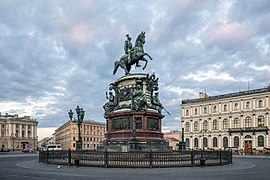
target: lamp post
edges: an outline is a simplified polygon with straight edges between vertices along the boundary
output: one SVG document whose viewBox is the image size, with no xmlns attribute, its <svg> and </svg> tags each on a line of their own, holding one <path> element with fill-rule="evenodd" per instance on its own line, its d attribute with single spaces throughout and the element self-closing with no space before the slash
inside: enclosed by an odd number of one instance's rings
<svg viewBox="0 0 270 180">
<path fill-rule="evenodd" d="M 11 137 L 13 142 L 13 152 L 15 150 L 14 147 L 14 142 L 15 138 L 16 138 L 14 134 L 12 133 Z"/>
<path fill-rule="evenodd" d="M 139 142 L 137 138 L 136 137 L 136 121 L 134 118 L 133 123 L 133 132 L 131 134 L 130 143 L 129 141 L 130 145 L 130 151 L 136 152 L 137 150 L 138 152 L 138 146 Z"/>
<path fill-rule="evenodd" d="M 182 128 L 182 135 L 181 139 L 183 140 L 179 141 L 179 151 L 185 151 L 186 149 L 186 144 L 184 140 L 184 128 Z"/>
<path fill-rule="evenodd" d="M 81 109 L 78 105 L 75 110 L 76 110 L 77 116 L 77 120 L 75 119 L 73 120 L 77 123 L 78 127 L 78 140 L 76 142 L 76 150 L 82 150 L 82 141 L 81 132 L 80 128 L 81 130 L 81 125 L 83 121 L 84 117 L 85 110 L 84 112 L 82 107 Z M 73 117 L 74 112 L 73 114 L 72 110 L 71 110 L 68 112 L 70 120 L 72 121 Z"/>
</svg>

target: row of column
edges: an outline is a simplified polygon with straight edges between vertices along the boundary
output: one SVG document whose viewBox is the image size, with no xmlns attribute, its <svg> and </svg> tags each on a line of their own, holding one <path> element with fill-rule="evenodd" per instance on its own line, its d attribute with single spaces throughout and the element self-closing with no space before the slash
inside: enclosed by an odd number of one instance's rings
<svg viewBox="0 0 270 180">
<path fill-rule="evenodd" d="M 0 127 L 0 137 L 2 137 L 2 131 L 6 131 L 4 132 L 4 136 L 8 136 L 10 137 L 14 135 L 15 137 L 16 131 L 16 124 L 8 124 L 8 132 L 7 129 L 2 129 L 2 127 Z M 30 129 L 28 127 L 29 125 L 25 125 L 24 136 L 26 138 L 28 138 L 28 133 L 29 129 L 31 133 L 30 132 L 30 137 L 36 137 L 37 134 L 36 129 L 34 125 L 30 125 L 30 128 Z M 19 132 L 18 133 L 18 137 L 22 137 L 22 133 L 23 127 L 22 129 L 22 124 L 19 124 L 19 129 L 18 127 Z"/>
</svg>

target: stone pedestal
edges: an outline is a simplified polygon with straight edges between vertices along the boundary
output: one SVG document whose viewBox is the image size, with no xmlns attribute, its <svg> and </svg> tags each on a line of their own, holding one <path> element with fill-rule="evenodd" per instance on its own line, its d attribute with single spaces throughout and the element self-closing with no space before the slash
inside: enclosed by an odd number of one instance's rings
<svg viewBox="0 0 270 180">
<path fill-rule="evenodd" d="M 167 142 L 164 139 L 161 131 L 163 115 L 161 113 L 163 106 L 154 97 L 153 92 L 158 90 L 158 79 L 155 75 L 143 74 L 133 74 L 131 75 L 123 76 L 114 83 L 111 84 L 110 90 L 115 92 L 110 92 L 111 98 L 104 106 L 105 112 L 105 116 L 107 123 L 107 133 L 106 135 L 103 149 L 107 149 L 109 151 L 119 151 L 123 152 L 128 151 L 151 151 L 169 151 L 170 149 Z"/>
</svg>

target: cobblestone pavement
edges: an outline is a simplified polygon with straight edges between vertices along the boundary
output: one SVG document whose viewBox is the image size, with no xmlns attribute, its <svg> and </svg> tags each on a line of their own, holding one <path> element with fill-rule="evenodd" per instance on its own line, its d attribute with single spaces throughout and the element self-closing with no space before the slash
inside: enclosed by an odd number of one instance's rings
<svg viewBox="0 0 270 180">
<path fill-rule="evenodd" d="M 109 168 L 87 167 L 61 166 L 56 165 L 39 163 L 37 155 L 24 155 L 26 156 L 6 157 L 0 156 L 0 164 L 2 168 L 0 170 L 1 175 L 0 179 L 66 179 L 64 180 L 73 179 L 94 179 L 127 180 L 139 179 L 142 180 L 175 179 L 195 180 L 196 179 L 204 180 L 225 179 L 235 179 L 239 180 L 243 179 L 245 180 L 268 179 L 270 175 L 269 171 L 270 167 L 270 158 L 263 156 L 234 156 L 232 165 L 216 166 L 194 167 L 166 168 L 124 168 Z M 6 160 L 6 167 L 5 165 L 2 160 Z"/>
</svg>

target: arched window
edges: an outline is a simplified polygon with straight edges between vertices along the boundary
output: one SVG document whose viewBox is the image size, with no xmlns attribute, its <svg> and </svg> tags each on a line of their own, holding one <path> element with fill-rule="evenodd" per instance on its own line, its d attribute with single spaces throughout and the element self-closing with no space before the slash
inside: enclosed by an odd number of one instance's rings
<svg viewBox="0 0 270 180">
<path fill-rule="evenodd" d="M 245 118 L 245 127 L 251 127 L 251 117 L 249 116 Z"/>
<path fill-rule="evenodd" d="M 243 138 L 247 139 L 251 139 L 253 138 L 249 135 L 247 135 Z"/>
<path fill-rule="evenodd" d="M 203 123 L 203 131 L 207 131 L 208 129 L 208 123 L 206 119 Z"/>
<path fill-rule="evenodd" d="M 198 138 L 194 138 L 194 147 L 198 147 Z"/>
<path fill-rule="evenodd" d="M 245 108 L 249 109 L 250 107 L 250 101 L 247 101 L 245 105 Z"/>
<path fill-rule="evenodd" d="M 260 135 L 258 137 L 258 147 L 264 147 L 264 136 Z"/>
<path fill-rule="evenodd" d="M 228 119 L 224 119 L 223 122 L 223 129 L 228 129 L 229 125 L 229 123 Z"/>
<path fill-rule="evenodd" d="M 190 130 L 190 123 L 188 121 L 186 124 L 186 132 L 189 132 Z"/>
<path fill-rule="evenodd" d="M 239 147 L 239 138 L 240 137 L 236 136 L 234 138 L 234 147 Z"/>
<path fill-rule="evenodd" d="M 198 109 L 196 107 L 195 109 L 194 112 L 195 110 L 194 114 L 197 115 L 198 115 Z"/>
<path fill-rule="evenodd" d="M 204 107 L 204 111 L 203 109 L 204 114 L 207 114 L 208 113 L 207 108 L 208 107 Z"/>
<path fill-rule="evenodd" d="M 213 106 L 213 111 L 214 113 L 217 112 L 217 106 Z"/>
<path fill-rule="evenodd" d="M 217 147 L 218 145 L 218 141 L 217 137 L 214 137 L 213 140 L 213 147 Z"/>
<path fill-rule="evenodd" d="M 228 137 L 224 137 L 223 140 L 223 146 L 224 148 L 228 147 Z"/>
<path fill-rule="evenodd" d="M 264 116 L 260 115 L 259 117 L 258 115 L 258 127 L 263 127 L 264 125 Z"/>
<path fill-rule="evenodd" d="M 226 103 L 223 107 L 223 111 L 225 112 L 228 111 L 228 107 Z"/>
<path fill-rule="evenodd" d="M 186 116 L 189 116 L 189 110 L 187 108 L 186 112 Z"/>
<path fill-rule="evenodd" d="M 234 104 L 234 109 L 237 110 L 239 109 L 239 104 L 237 103 Z"/>
<path fill-rule="evenodd" d="M 235 118 L 234 121 L 234 128 L 240 128 L 240 122 L 239 118 Z"/>
<path fill-rule="evenodd" d="M 218 122 L 215 118 L 215 120 L 213 120 L 213 130 L 218 130 Z"/>
<path fill-rule="evenodd" d="M 208 140 L 205 136 L 203 139 L 203 147 L 208 147 Z"/>
<path fill-rule="evenodd" d="M 190 147 L 190 142 L 189 138 L 186 138 L 186 147 Z"/>
<path fill-rule="evenodd" d="M 194 124 L 194 131 L 199 131 L 199 125 L 198 121 L 195 121 Z"/>
<path fill-rule="evenodd" d="M 258 108 L 262 108 L 263 106 L 263 102 L 264 101 L 260 100 L 258 102 Z"/>
</svg>

